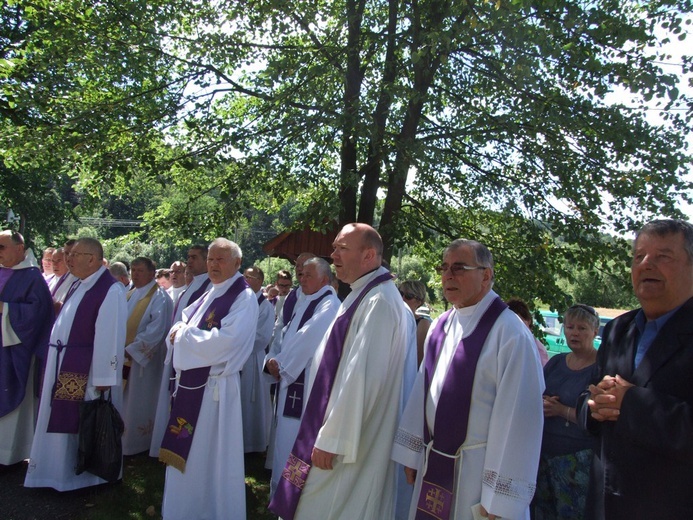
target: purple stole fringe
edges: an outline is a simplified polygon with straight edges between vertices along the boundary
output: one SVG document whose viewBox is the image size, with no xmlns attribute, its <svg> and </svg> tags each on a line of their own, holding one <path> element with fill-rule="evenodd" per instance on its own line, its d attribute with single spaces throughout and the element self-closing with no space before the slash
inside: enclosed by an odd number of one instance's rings
<svg viewBox="0 0 693 520">
<path fill-rule="evenodd" d="M 177 389 L 172 404 L 169 420 L 160 449 L 159 460 L 174 467 L 180 471 L 185 473 L 185 466 L 192 444 L 193 438 L 211 366 L 181 371 Z M 224 294 L 214 299 L 205 312 L 197 325 L 198 329 L 207 330 L 220 327 L 222 318 L 226 316 L 236 299 L 249 286 L 242 276 L 234 282 Z"/>
<path fill-rule="evenodd" d="M 305 383 L 305 367 L 296 380 L 287 387 L 287 396 L 285 402 L 283 413 L 283 417 L 290 417 L 300 419 L 302 414 Z M 311 302 L 307 307 L 299 323 L 297 330 L 300 330 L 313 315 L 319 303 L 331 293 L 327 289 L 322 295 Z"/>
<path fill-rule="evenodd" d="M 376 277 L 369 282 L 346 311 L 335 319 L 330 332 L 299 429 L 298 434 L 275 493 L 268 508 L 284 520 L 293 520 L 301 494 L 311 468 L 310 460 L 315 441 L 323 423 L 327 406 L 340 361 L 343 347 L 351 321 L 359 305 L 368 292 L 377 285 L 392 279 L 392 275 L 388 272 Z"/>
<path fill-rule="evenodd" d="M 93 354 L 95 335 L 95 326 L 100 308 L 110 288 L 116 281 L 106 269 L 92 287 L 86 291 L 78 306 L 66 345 L 61 342 L 49 346 L 57 348 L 56 363 L 56 375 L 52 393 L 51 410 L 47 429 L 48 433 L 79 433 L 79 403 L 84 400 Z M 63 349 L 65 353 L 60 364 L 60 355 Z"/>
<path fill-rule="evenodd" d="M 467 435 L 473 383 L 477 364 L 484 344 L 492 327 L 500 314 L 507 306 L 500 298 L 496 297 L 482 316 L 477 326 L 467 338 L 460 341 L 455 351 L 444 382 L 435 415 L 435 424 L 439 426 L 435 431 L 435 438 L 431 438 L 430 429 L 424 425 L 424 441 L 426 445 L 431 444 L 427 450 L 426 472 L 423 477 L 421 490 L 417 502 L 416 520 L 445 520 L 449 518 L 454 500 L 455 466 L 459 451 Z M 441 317 L 430 338 L 425 360 L 425 397 L 428 393 L 438 358 L 446 336 L 444 328 L 450 314 L 455 311 L 450 310 Z"/>
</svg>

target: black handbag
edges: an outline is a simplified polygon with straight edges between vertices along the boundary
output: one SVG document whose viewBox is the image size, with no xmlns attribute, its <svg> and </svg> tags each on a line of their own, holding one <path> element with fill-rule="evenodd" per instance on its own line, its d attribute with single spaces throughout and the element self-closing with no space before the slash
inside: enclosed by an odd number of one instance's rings
<svg viewBox="0 0 693 520">
<path fill-rule="evenodd" d="M 109 482 L 113 482 L 119 479 L 122 463 L 122 437 L 124 430 L 124 423 L 119 413 L 111 401 L 110 389 L 108 399 L 104 398 L 103 391 L 99 399 L 80 402 L 80 409 L 78 459 L 75 471 L 78 475 L 86 471 L 95 475 Z"/>
</svg>

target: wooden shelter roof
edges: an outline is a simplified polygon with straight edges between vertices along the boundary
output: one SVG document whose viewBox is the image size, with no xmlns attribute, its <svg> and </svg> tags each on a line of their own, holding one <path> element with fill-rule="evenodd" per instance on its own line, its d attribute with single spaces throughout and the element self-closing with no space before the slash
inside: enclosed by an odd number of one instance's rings
<svg viewBox="0 0 693 520">
<path fill-rule="evenodd" d="M 286 259 L 293 263 L 300 254 L 305 252 L 309 252 L 330 261 L 330 256 L 333 250 L 332 245 L 338 233 L 336 224 L 332 229 L 324 233 L 312 230 L 308 228 L 298 231 L 287 231 L 282 233 L 271 239 L 263 245 L 263 250 L 267 255 Z"/>
</svg>

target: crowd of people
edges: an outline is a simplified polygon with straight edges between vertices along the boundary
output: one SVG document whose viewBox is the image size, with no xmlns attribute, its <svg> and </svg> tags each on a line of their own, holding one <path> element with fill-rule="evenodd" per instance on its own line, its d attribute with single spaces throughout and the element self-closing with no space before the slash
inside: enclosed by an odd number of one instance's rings
<svg viewBox="0 0 693 520">
<path fill-rule="evenodd" d="M 264 452 L 271 479 L 268 509 L 282 519 L 595 519 L 693 518 L 693 498 L 687 488 L 693 468 L 693 225 L 679 220 L 656 220 L 641 228 L 633 244 L 632 282 L 641 307 L 608 323 L 598 352 L 593 345 L 600 321 L 593 307 L 577 303 L 566 311 L 564 325 L 570 353 L 551 357 L 532 334 L 530 309 L 519 299 L 504 301 L 494 290 L 494 260 L 487 246 L 474 240 L 454 239 L 441 254 L 442 295 L 453 307 L 432 321 L 416 310 L 426 303 L 426 286 L 418 281 L 397 282 L 382 262 L 383 243 L 376 230 L 365 224 L 347 224 L 334 239 L 331 262 L 306 252 L 295 261 L 296 288 L 291 271 L 281 270 L 271 284 L 257 265 L 241 270 L 242 250 L 226 238 L 190 247 L 186 259 L 159 270 L 148 257 L 109 264 L 97 239 L 83 238 L 43 251 L 41 271 L 19 232 L 0 231 L 0 465 L 28 460 L 25 485 L 66 491 L 106 482 L 90 472 L 76 473 L 80 402 L 108 394 L 126 423 L 122 441 L 124 455 L 147 453 L 167 464 L 162 511 L 164 519 L 246 519 L 244 453 Z M 350 291 L 338 298 L 338 281 Z"/>
</svg>

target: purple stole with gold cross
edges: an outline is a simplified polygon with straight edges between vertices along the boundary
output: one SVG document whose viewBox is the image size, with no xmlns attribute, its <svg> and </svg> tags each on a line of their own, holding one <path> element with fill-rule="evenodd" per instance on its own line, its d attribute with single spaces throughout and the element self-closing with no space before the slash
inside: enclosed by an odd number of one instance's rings
<svg viewBox="0 0 693 520">
<path fill-rule="evenodd" d="M 187 459 L 192 445 L 193 438 L 211 366 L 197 368 L 181 371 L 175 396 L 172 401 L 170 416 L 160 449 L 159 460 L 174 467 L 184 473 Z M 237 298 L 245 289 L 249 287 L 242 275 L 229 287 L 225 293 L 214 299 L 204 313 L 197 325 L 198 329 L 209 330 L 220 327 L 221 321 L 228 313 L 231 307 Z"/>
<path fill-rule="evenodd" d="M 427 449 L 426 469 L 417 503 L 416 520 L 447 520 L 450 516 L 454 498 L 455 465 L 461 447 L 467 434 L 473 384 L 477 364 L 484 344 L 492 327 L 500 314 L 508 306 L 497 296 L 485 311 L 473 332 L 465 339 L 461 340 L 457 346 L 444 381 L 435 414 L 435 424 L 441 426 L 435 429 L 435 437 L 431 438 L 430 429 L 424 425 L 424 439 Z M 438 358 L 445 340 L 445 325 L 453 310 L 450 310 L 440 318 L 430 337 L 425 360 L 425 396 L 428 394 Z M 424 418 L 425 414 L 425 398 L 424 403 Z"/>
<path fill-rule="evenodd" d="M 351 321 L 359 305 L 368 292 L 377 285 L 392 279 L 392 274 L 388 272 L 374 278 L 365 287 L 346 311 L 335 319 L 328 337 L 323 356 L 316 374 L 296 439 L 275 493 L 269 505 L 269 510 L 286 520 L 293 520 L 302 491 L 311 468 L 310 460 L 315 441 L 323 423 L 332 388 L 340 362 L 343 347 Z"/>
<path fill-rule="evenodd" d="M 283 413 L 283 417 L 290 417 L 300 419 L 302 414 L 305 382 L 305 367 L 294 382 L 288 385 L 285 403 Z M 327 289 L 321 296 L 310 302 L 302 316 L 296 331 L 300 330 L 313 315 L 319 303 L 331 293 Z"/>
<path fill-rule="evenodd" d="M 91 288 L 85 292 L 78 306 L 68 339 L 67 344 L 49 344 L 57 349 L 56 360 L 56 375 L 52 393 L 51 410 L 47 429 L 48 433 L 79 433 L 79 403 L 84 400 L 93 354 L 96 322 L 100 308 L 110 288 L 116 281 L 106 269 Z M 65 353 L 60 363 L 60 354 L 64 349 Z"/>
</svg>

